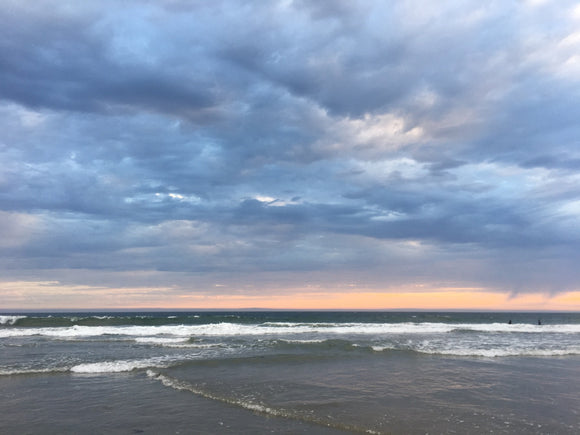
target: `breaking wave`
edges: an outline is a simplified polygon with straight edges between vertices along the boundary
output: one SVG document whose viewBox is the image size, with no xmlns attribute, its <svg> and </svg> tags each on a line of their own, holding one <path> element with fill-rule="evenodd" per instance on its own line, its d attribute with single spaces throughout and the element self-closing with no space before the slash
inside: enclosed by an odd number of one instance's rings
<svg viewBox="0 0 580 435">
<path fill-rule="evenodd" d="M 17 324 L 18 320 L 24 319 L 28 316 L 8 315 L 0 315 L 0 325 L 13 325 Z"/>
<path fill-rule="evenodd" d="M 76 373 L 95 374 L 129 372 L 135 370 L 156 367 L 161 368 L 169 366 L 172 361 L 166 358 L 149 358 L 151 359 L 135 360 L 107 361 L 101 362 L 80 364 L 70 368 L 71 372 Z"/>
<path fill-rule="evenodd" d="M 508 334 L 519 333 L 542 334 L 550 333 L 567 334 L 580 334 L 580 324 L 538 325 L 521 324 L 517 325 L 497 324 L 455 324 L 433 323 L 397 323 L 375 324 L 358 323 L 344 324 L 339 323 L 313 324 L 303 324 L 281 323 L 276 325 L 269 323 L 254 325 L 222 322 L 215 324 L 189 325 L 133 326 L 88 326 L 76 325 L 68 327 L 26 328 L 9 328 L 0 330 L 0 337 L 42 336 L 60 338 L 74 338 L 108 336 L 147 337 L 157 337 L 161 336 L 178 337 L 206 336 L 210 337 L 223 336 L 231 337 L 236 336 L 269 336 L 316 334 L 337 335 L 393 335 L 402 334 L 411 335 L 457 333 L 504 333 Z M 19 320 L 20 316 L 2 316 L 0 319 L 6 324 L 13 324 Z"/>
</svg>

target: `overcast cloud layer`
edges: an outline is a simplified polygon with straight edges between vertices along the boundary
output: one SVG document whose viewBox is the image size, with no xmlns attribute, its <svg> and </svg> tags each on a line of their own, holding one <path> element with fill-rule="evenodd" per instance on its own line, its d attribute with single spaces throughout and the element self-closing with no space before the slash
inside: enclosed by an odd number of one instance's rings
<svg viewBox="0 0 580 435">
<path fill-rule="evenodd" d="M 0 1 L 0 268 L 3 280 L 55 280 L 69 284 L 119 287 L 162 286 L 175 293 L 290 291 L 294 288 L 361 288 L 379 290 L 415 285 L 430 288 L 460 286 L 515 292 L 580 290 L 580 3 L 569 1 L 250 1 Z"/>
</svg>

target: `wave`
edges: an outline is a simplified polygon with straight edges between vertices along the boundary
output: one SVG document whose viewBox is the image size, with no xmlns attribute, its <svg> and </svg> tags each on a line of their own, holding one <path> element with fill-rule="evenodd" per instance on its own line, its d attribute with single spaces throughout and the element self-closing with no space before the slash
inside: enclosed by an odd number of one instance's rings
<svg viewBox="0 0 580 435">
<path fill-rule="evenodd" d="M 547 325 L 525 324 L 515 324 L 491 323 L 489 324 L 468 324 L 450 325 L 452 327 L 450 332 L 476 332 L 499 333 L 552 333 L 575 334 L 580 333 L 580 324 L 565 324 Z"/>
<path fill-rule="evenodd" d="M 10 315 L 27 316 L 18 322 L 19 326 L 28 327 L 56 327 L 77 325 L 82 326 L 154 326 L 184 324 L 191 325 L 226 323 L 237 323 L 249 325 L 261 325 L 273 327 L 303 326 L 326 328 L 334 322 L 345 325 L 349 322 L 353 324 L 400 324 L 405 322 L 432 323 L 455 325 L 474 323 L 485 324 L 496 322 L 507 325 L 510 318 L 514 324 L 536 324 L 539 318 L 546 324 L 580 324 L 580 318 L 578 313 L 436 313 L 418 312 L 414 313 L 392 312 L 265 312 L 215 312 L 211 311 L 195 312 L 181 312 L 177 311 L 155 312 L 101 312 L 33 313 L 16 312 L 0 313 L 0 315 Z"/>
<path fill-rule="evenodd" d="M 9 315 L 0 315 L 0 325 L 16 325 L 19 320 L 27 318 L 27 316 Z"/>
<path fill-rule="evenodd" d="M 420 354 L 448 356 L 467 357 L 483 357 L 487 358 L 508 357 L 551 357 L 580 355 L 580 347 L 546 349 L 531 347 L 524 348 L 522 347 L 494 347 L 490 348 L 464 347 L 453 347 L 449 348 L 432 346 L 434 347 L 416 346 L 417 347 L 408 346 L 383 346 L 377 345 L 369 347 L 375 352 L 408 351 Z"/>
<path fill-rule="evenodd" d="M 189 337 L 180 337 L 176 338 L 166 337 L 138 337 L 133 340 L 139 344 L 175 348 L 205 349 L 212 349 L 229 347 L 224 343 L 200 343 Z"/>
<path fill-rule="evenodd" d="M 163 345 L 167 345 L 184 344 L 189 342 L 189 338 L 180 337 L 176 338 L 164 337 L 135 337 L 135 342 L 142 344 Z"/>
<path fill-rule="evenodd" d="M 33 328 L 19 328 L 0 330 L 0 337 L 47 336 L 45 337 L 66 338 L 109 336 L 149 337 L 162 335 L 177 337 L 206 336 L 228 336 L 226 337 L 316 333 L 323 332 L 333 334 L 345 334 L 405 333 L 422 333 L 426 331 L 425 327 L 398 325 L 376 325 L 354 324 L 327 324 L 322 327 L 318 324 L 312 325 L 308 324 L 279 326 L 263 325 L 265 324 L 253 325 L 230 323 L 219 323 L 217 324 L 191 325 L 134 326 L 84 326 L 76 325 L 68 327 Z M 448 332 L 451 328 L 438 326 L 426 328 L 433 332 Z"/>
<path fill-rule="evenodd" d="M 189 391 L 203 397 L 238 406 L 256 412 L 265 413 L 274 416 L 286 416 L 282 410 L 278 410 L 259 404 L 217 395 L 186 382 L 178 380 L 151 370 L 147 370 L 147 376 L 151 378 L 159 381 L 166 386 L 181 391 Z"/>
<path fill-rule="evenodd" d="M 543 357 L 580 355 L 580 324 L 558 324 L 552 325 L 492 323 L 457 323 L 415 322 L 388 323 L 284 322 L 264 322 L 256 324 L 222 322 L 207 324 L 196 324 L 89 326 L 77 325 L 62 327 L 37 328 L 13 326 L 0 328 L 0 346 L 33 342 L 35 337 L 59 341 L 110 341 L 128 342 L 153 348 L 177 348 L 172 351 L 200 355 L 253 352 L 270 352 L 275 351 L 293 353 L 315 352 L 324 353 L 351 352 L 377 352 L 406 351 L 421 354 L 474 357 L 532 356 Z M 125 362 L 81 364 L 72 371 L 99 372 L 133 371 L 133 361 Z M 3 316 L 3 322 L 17 322 L 19 316 Z M 148 363 L 134 368 L 146 368 Z"/>
<path fill-rule="evenodd" d="M 129 372 L 137 370 L 156 368 L 169 368 L 198 358 L 198 355 L 166 355 L 154 357 L 138 359 L 118 360 L 109 360 L 105 361 L 77 363 L 39 367 L 24 366 L 18 367 L 0 367 L 0 376 L 27 375 L 41 374 L 60 373 L 91 374 L 100 374 Z"/>
<path fill-rule="evenodd" d="M 353 351 L 378 353 L 407 352 L 421 354 L 463 357 L 485 357 L 489 358 L 502 357 L 517 357 L 521 356 L 538 357 L 551 357 L 580 355 L 580 346 L 570 345 L 565 343 L 525 342 L 518 341 L 514 342 L 475 342 L 468 340 L 438 340 L 434 343 L 427 340 L 414 341 L 404 340 L 392 340 L 387 343 L 368 343 L 337 339 L 313 340 L 295 340 L 277 339 L 272 342 L 272 346 L 282 350 L 297 350 L 306 349 L 311 352 L 340 351 L 348 352 Z"/>
<path fill-rule="evenodd" d="M 68 372 L 70 368 L 64 367 L 59 367 L 55 368 L 16 368 L 8 369 L 10 368 L 0 369 L 0 376 L 28 375 L 41 374 L 59 373 Z"/>
<path fill-rule="evenodd" d="M 59 338 L 80 338 L 106 336 L 114 336 L 137 337 L 164 335 L 188 337 L 196 330 L 190 327 L 182 325 L 168 326 L 85 326 L 75 325 L 68 327 L 26 328 L 15 328 L 0 330 L 0 337 L 12 337 L 41 336 Z"/>
<path fill-rule="evenodd" d="M 153 358 L 137 360 L 128 360 L 108 361 L 92 363 L 87 363 L 76 365 L 70 368 L 70 372 L 77 373 L 92 374 L 113 373 L 128 372 L 139 369 L 152 368 L 152 367 L 163 368 L 167 367 L 176 361 L 163 357 L 156 357 L 158 358 Z"/>
<path fill-rule="evenodd" d="M 89 326 L 75 325 L 67 327 L 27 328 L 6 328 L 0 329 L 0 338 L 5 337 L 42 336 L 60 338 L 94 337 L 105 336 L 149 337 L 164 336 L 171 338 L 179 337 L 206 336 L 212 337 L 221 336 L 231 337 L 240 336 L 273 336 L 288 335 L 292 336 L 308 334 L 322 334 L 338 336 L 345 335 L 402 335 L 461 333 L 523 333 L 544 334 L 548 333 L 569 334 L 580 334 L 580 324 L 539 325 L 519 324 L 510 325 L 497 323 L 489 324 L 393 323 L 379 324 L 357 323 L 279 323 L 274 325 L 270 323 L 254 324 L 244 324 L 223 322 L 214 324 L 186 325 L 182 324 L 174 325 L 146 326 L 135 325 L 123 326 Z M 16 322 L 18 316 L 3 316 L 5 322 Z"/>
<path fill-rule="evenodd" d="M 62 373 L 93 374 L 118 373 L 151 368 L 166 368 L 182 361 L 173 358 L 163 357 L 152 358 L 136 360 L 128 360 L 106 361 L 91 363 L 84 363 L 71 366 L 36 368 L 26 367 L 0 368 L 0 376 L 29 375 L 39 374 Z"/>
<path fill-rule="evenodd" d="M 333 339 L 309 340 L 277 339 L 272 341 L 271 345 L 281 350 L 294 350 L 306 349 L 311 352 L 324 351 L 355 351 L 379 353 L 406 352 L 421 354 L 464 357 L 515 357 L 522 356 L 551 357 L 580 355 L 580 346 L 569 342 L 555 342 L 543 340 L 526 341 L 518 340 L 504 340 L 496 341 L 492 339 L 480 341 L 451 339 L 447 340 L 440 338 L 433 340 L 420 340 L 394 339 L 382 341 L 374 340 L 368 341 L 362 340 L 357 342 L 355 337 L 354 340 Z"/>
<path fill-rule="evenodd" d="M 152 379 L 159 381 L 165 386 L 180 391 L 187 391 L 199 396 L 212 400 L 217 401 L 271 417 L 276 417 L 296 420 L 349 432 L 354 433 L 363 433 L 376 434 L 380 433 L 373 430 L 335 421 L 321 417 L 317 417 L 311 414 L 304 414 L 289 410 L 253 401 L 247 398 L 242 399 L 231 396 L 221 395 L 204 388 L 192 384 L 151 370 L 147 370 L 147 376 Z"/>
<path fill-rule="evenodd" d="M 235 322 L 250 324 L 255 324 L 264 320 L 264 313 L 258 314 L 246 313 L 242 315 L 223 312 L 186 313 L 176 312 L 143 312 L 139 313 L 129 312 L 120 312 L 116 313 L 106 312 L 94 312 L 90 313 L 37 313 L 33 314 L 27 313 L 14 313 L 22 318 L 18 326 L 44 328 L 52 327 L 79 326 L 149 326 L 176 325 L 193 325 Z M 0 313 L 0 318 L 9 318 L 14 317 L 8 313 Z"/>
<path fill-rule="evenodd" d="M 361 346 L 348 340 L 334 338 L 330 339 L 311 340 L 287 339 L 278 339 L 274 340 L 270 343 L 272 346 L 282 350 L 289 349 L 289 350 L 296 349 L 307 349 L 313 351 L 319 350 L 320 351 L 352 351 L 357 348 L 361 348 Z"/>
<path fill-rule="evenodd" d="M 105 313 L 96 313 L 87 315 L 83 314 L 50 315 L 46 314 L 9 316 L 5 315 L 0 316 L 0 322 L 4 319 L 9 319 L 15 317 L 19 318 L 18 326 L 27 327 L 41 327 L 46 328 L 50 327 L 81 326 L 113 326 L 130 325 L 149 326 L 179 324 L 197 324 L 201 322 L 200 316 L 182 315 L 159 315 L 155 314 L 149 315 L 138 315 L 130 314 L 124 315 Z M 5 326 L 10 325 L 15 325 L 12 323 L 4 323 Z"/>
<path fill-rule="evenodd" d="M 517 357 L 521 356 L 536 357 L 570 356 L 575 355 L 580 355 L 580 348 L 572 349 L 508 349 L 510 348 L 480 349 L 465 348 L 463 349 L 430 349 L 432 350 L 423 349 L 417 350 L 417 352 L 426 354 L 455 356 L 478 357 L 486 357 L 490 358 L 503 357 Z"/>
</svg>

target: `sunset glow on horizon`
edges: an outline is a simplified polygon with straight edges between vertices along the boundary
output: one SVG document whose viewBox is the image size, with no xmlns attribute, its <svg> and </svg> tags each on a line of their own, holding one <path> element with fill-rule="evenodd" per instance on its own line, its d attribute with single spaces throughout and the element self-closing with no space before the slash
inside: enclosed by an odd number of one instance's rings
<svg viewBox="0 0 580 435">
<path fill-rule="evenodd" d="M 422 310 L 444 311 L 448 310 L 543 311 L 580 311 L 580 292 L 557 293 L 553 295 L 537 293 L 512 294 L 471 289 L 436 289 L 429 291 L 412 291 L 406 290 L 386 292 L 346 290 L 328 292 L 303 289 L 286 290 L 284 294 L 181 294 L 169 296 L 169 289 L 128 288 L 122 289 L 81 287 L 61 285 L 57 282 L 14 282 L 4 284 L 5 308 L 11 310 L 34 309 L 90 310 L 155 309 L 195 310 L 216 309 L 230 310 L 249 309 L 304 310 Z M 67 300 L 68 304 L 53 304 L 50 300 Z M 135 305 L 134 300 L 142 301 Z"/>
</svg>

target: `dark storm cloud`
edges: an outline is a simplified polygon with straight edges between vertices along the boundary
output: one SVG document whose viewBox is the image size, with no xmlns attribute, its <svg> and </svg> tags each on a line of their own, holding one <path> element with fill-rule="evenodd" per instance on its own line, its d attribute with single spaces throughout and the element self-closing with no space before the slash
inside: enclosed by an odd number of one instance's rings
<svg viewBox="0 0 580 435">
<path fill-rule="evenodd" d="M 388 2 L 358 1 L 188 2 L 170 1 L 81 3 L 71 2 L 6 2 L 0 4 L 0 172 L 0 221 L 6 223 L 1 263 L 6 270 L 64 270 L 155 271 L 193 273 L 204 283 L 242 273 L 246 284 L 259 284 L 262 274 L 288 271 L 284 281 L 298 285 L 314 273 L 331 278 L 359 276 L 365 282 L 428 280 L 469 282 L 501 289 L 535 290 L 534 283 L 551 290 L 577 288 L 577 274 L 566 267 L 578 258 L 578 227 L 580 220 L 579 138 L 580 90 L 578 59 L 580 23 L 572 2 L 555 7 L 537 2 Z M 117 285 L 127 285 L 128 275 L 124 274 Z"/>
</svg>

